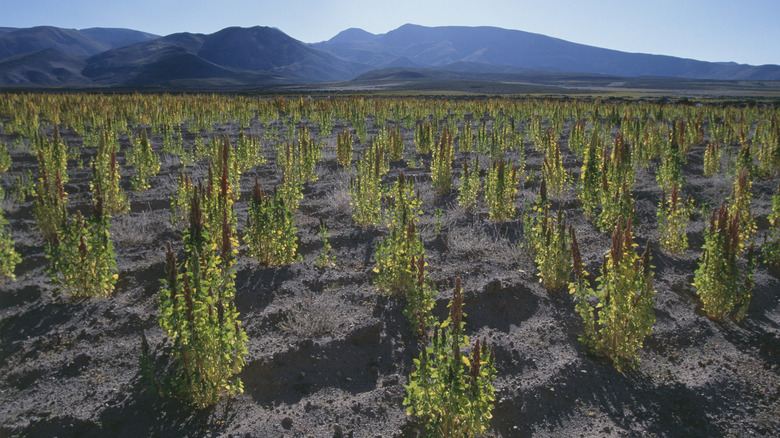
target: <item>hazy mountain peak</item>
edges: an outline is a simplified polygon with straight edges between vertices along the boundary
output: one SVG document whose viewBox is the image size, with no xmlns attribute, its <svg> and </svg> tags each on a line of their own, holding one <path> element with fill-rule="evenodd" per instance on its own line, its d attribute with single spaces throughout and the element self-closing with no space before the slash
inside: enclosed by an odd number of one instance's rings
<svg viewBox="0 0 780 438">
<path fill-rule="evenodd" d="M 340 41 L 365 41 L 374 39 L 377 35 L 371 33 L 364 30 L 360 28 L 349 28 L 340 32 L 329 40 L 328 41 L 336 43 Z"/>
</svg>

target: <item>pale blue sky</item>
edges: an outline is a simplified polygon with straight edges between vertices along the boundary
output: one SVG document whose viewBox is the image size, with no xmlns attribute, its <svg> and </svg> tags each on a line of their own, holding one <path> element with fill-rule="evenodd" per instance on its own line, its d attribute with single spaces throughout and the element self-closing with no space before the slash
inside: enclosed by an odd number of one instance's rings
<svg viewBox="0 0 780 438">
<path fill-rule="evenodd" d="M 576 0 L 438 0 L 434 1 L 412 0 L 273 0 L 126 0 L 119 2 L 111 0 L 0 0 L 0 26 L 17 27 L 48 25 L 69 28 L 106 27 L 123 27 L 164 35 L 178 32 L 211 33 L 229 26 L 272 26 L 303 42 L 316 42 L 329 39 L 340 31 L 352 27 L 359 27 L 375 34 L 384 33 L 407 23 L 429 26 L 457 25 L 474 26 L 494 26 L 538 33 L 579 43 L 630 52 L 661 54 L 711 61 L 732 61 L 751 64 L 780 64 L 780 0 L 614 0 L 598 1 Z"/>
</svg>

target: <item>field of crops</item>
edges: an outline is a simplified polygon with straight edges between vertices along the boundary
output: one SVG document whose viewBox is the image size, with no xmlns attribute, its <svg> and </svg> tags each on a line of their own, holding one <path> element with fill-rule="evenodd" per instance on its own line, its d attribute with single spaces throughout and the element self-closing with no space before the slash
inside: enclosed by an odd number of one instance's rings
<svg viewBox="0 0 780 438">
<path fill-rule="evenodd" d="M 262 96 L 123 94 L 0 94 L 0 159 L 2 210 L 0 239 L 0 436 L 359 436 L 532 436 L 774 436 L 780 428 L 780 111 L 774 106 L 625 100 Z"/>
</svg>

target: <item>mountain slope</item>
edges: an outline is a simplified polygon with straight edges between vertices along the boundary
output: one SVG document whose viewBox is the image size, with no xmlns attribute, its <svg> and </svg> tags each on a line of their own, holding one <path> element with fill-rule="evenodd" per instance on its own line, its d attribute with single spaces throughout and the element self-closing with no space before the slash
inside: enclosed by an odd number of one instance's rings
<svg viewBox="0 0 780 438">
<path fill-rule="evenodd" d="M 80 29 L 79 32 L 84 35 L 101 44 L 105 50 L 115 49 L 139 42 L 153 40 L 161 36 L 129 29 L 115 28 L 101 28 L 97 27 L 95 28 Z"/>
<path fill-rule="evenodd" d="M 272 72 L 306 81 L 320 82 L 351 79 L 357 71 L 367 71 L 366 67 L 353 62 L 348 62 L 338 58 L 327 52 L 310 47 L 274 28 L 256 26 L 251 28 L 243 28 L 233 27 L 224 29 L 206 37 L 198 56 L 222 66 L 244 70 Z"/>
<path fill-rule="evenodd" d="M 228 79 L 238 82 L 248 80 L 248 85 L 259 83 L 302 82 L 316 82 L 351 79 L 358 72 L 367 71 L 366 67 L 342 60 L 324 51 L 309 47 L 276 29 L 264 27 L 242 28 L 233 27 L 209 35 L 181 33 L 131 45 L 101 53 L 88 59 L 84 75 L 103 85 L 128 85 L 139 86 L 164 83 L 175 80 L 214 78 Z"/>
<path fill-rule="evenodd" d="M 492 27 L 463 27 L 459 26 L 429 27 L 408 24 L 385 34 L 375 35 L 353 29 L 340 33 L 330 40 L 313 45 L 346 59 L 369 64 L 376 68 L 386 68 L 389 61 L 405 57 L 420 66 L 436 67 L 461 62 L 510 66 L 528 69 L 565 72 L 582 72 L 622 76 L 659 76 L 689 78 L 731 80 L 742 79 L 765 80 L 780 80 L 780 66 L 771 65 L 758 67 L 731 63 L 714 63 L 666 56 L 623 52 L 584 45 L 542 35 L 516 30 L 510 30 Z"/>
<path fill-rule="evenodd" d="M 0 60 L 0 84 L 18 87 L 48 87 L 71 86 L 81 86 L 88 80 L 80 73 L 86 64 L 82 59 L 60 53 L 52 49 L 48 49 L 40 51 L 11 57 Z"/>
<path fill-rule="evenodd" d="M 102 52 L 108 48 L 104 45 L 73 29 L 64 29 L 48 26 L 37 27 L 15 30 L 0 35 L 0 59 L 27 53 L 37 52 L 48 49 L 52 49 L 63 54 L 78 57 L 87 57 Z"/>
</svg>

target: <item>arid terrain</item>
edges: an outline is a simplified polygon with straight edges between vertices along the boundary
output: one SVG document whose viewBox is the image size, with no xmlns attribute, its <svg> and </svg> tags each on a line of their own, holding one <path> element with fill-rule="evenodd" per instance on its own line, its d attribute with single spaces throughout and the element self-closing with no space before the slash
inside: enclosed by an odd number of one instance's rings
<svg viewBox="0 0 780 438">
<path fill-rule="evenodd" d="M 33 195 L 20 202 L 7 195 L 2 205 L 22 261 L 16 268 L 16 280 L 2 279 L 0 285 L 0 437 L 172 436 L 311 437 L 349 436 L 362 437 L 416 436 L 423 431 L 402 405 L 411 365 L 421 350 L 403 313 L 404 299 L 382 294 L 374 285 L 374 247 L 388 233 L 384 227 L 361 228 L 352 221 L 349 192 L 350 174 L 336 163 L 336 133 L 350 123 L 336 119 L 332 132 L 321 132 L 316 124 L 305 119 L 314 138 L 323 145 L 323 158 L 316 168 L 319 180 L 307 184 L 295 220 L 298 231 L 300 260 L 286 266 L 264 267 L 248 256 L 242 239 L 237 264 L 236 305 L 248 336 L 246 364 L 240 374 L 245 391 L 202 411 L 149 392 L 140 367 L 142 332 L 148 337 L 158 372 L 170 365 L 170 345 L 158 323 L 158 296 L 165 273 L 165 243 L 182 253 L 182 229 L 170 225 L 170 201 L 182 164 L 177 157 L 161 154 L 161 169 L 148 190 L 138 194 L 128 188 L 133 169 L 125 165 L 128 136 L 120 136 L 123 187 L 127 190 L 132 211 L 112 218 L 111 236 L 116 250 L 119 279 L 111 297 L 73 300 L 49 281 L 43 239 L 32 216 Z M 688 230 L 690 246 L 682 256 L 666 256 L 659 247 L 656 213 L 661 196 L 654 174 L 658 163 L 639 169 L 633 193 L 637 218 L 636 241 L 641 248 L 650 243 L 655 276 L 655 324 L 640 353 L 638 367 L 618 372 L 609 360 L 591 355 L 578 339 L 583 325 L 568 292 L 549 293 L 539 281 L 533 260 L 524 248 L 523 216 L 538 194 L 543 156 L 528 139 L 523 146 L 526 166 L 517 199 L 518 216 L 509 221 L 491 222 L 482 196 L 476 213 L 465 213 L 457 204 L 457 180 L 451 193 L 441 197 L 431 189 L 430 156 L 414 154 L 414 131 L 403 127 L 406 160 L 392 162 L 383 182 L 390 184 L 402 170 L 420 190 L 424 212 L 420 224 L 430 276 L 439 292 L 434 313 L 442 320 L 457 276 L 463 280 L 466 333 L 494 344 L 497 370 L 495 406 L 489 434 L 502 437 L 547 436 L 770 437 L 780 435 L 780 276 L 762 263 L 757 269 L 751 303 L 742 322 L 714 322 L 705 316 L 692 284 L 711 210 L 731 195 L 733 178 L 725 158 L 721 172 L 710 178 L 702 176 L 705 143 L 692 145 L 682 172 L 687 179 L 682 191 L 693 196 L 695 207 Z M 597 274 L 611 241 L 584 214 L 573 185 L 553 204 L 576 229 L 587 271 Z M 282 182 L 276 152 L 267 144 L 262 150 L 268 162 L 241 175 L 241 198 L 235 205 L 240 236 L 255 178 L 268 190 Z M 0 126 L 0 142 L 7 145 L 14 163 L 1 180 L 7 194 L 27 170 L 37 179 L 37 161 L 31 144 Z M 758 224 L 756 242 L 761 245 L 769 226 L 768 217 L 779 180 L 775 177 L 753 180 L 751 207 Z M 69 161 L 70 210 L 90 210 L 89 166 Z M 573 121 L 567 120 L 560 141 L 564 169 L 579 183 L 582 162 L 566 145 Z M 314 264 L 323 247 L 318 228 L 321 219 L 327 224 L 336 266 L 321 268 Z M 238 122 L 215 123 L 211 134 L 238 141 Z M 59 131 L 67 145 L 80 145 L 84 138 L 65 125 Z M 245 133 L 262 138 L 267 126 L 253 117 Z M 194 180 L 203 179 L 208 171 L 203 162 L 187 167 Z M 453 175 L 460 177 L 465 154 L 456 152 Z M 194 135 L 182 128 L 185 148 L 193 147 Z M 150 133 L 151 144 L 159 153 L 162 135 Z M 82 162 L 87 164 L 95 149 L 82 148 Z M 42 133 L 52 136 L 52 124 L 41 122 Z M 368 137 L 379 131 L 369 115 Z M 507 151 L 507 158 L 519 159 L 518 151 Z M 7 124 L 10 116 L 0 113 L 0 121 Z"/>
</svg>

